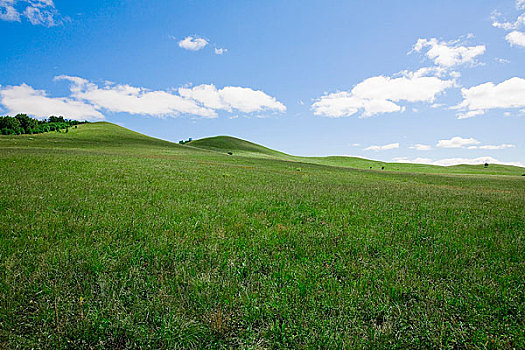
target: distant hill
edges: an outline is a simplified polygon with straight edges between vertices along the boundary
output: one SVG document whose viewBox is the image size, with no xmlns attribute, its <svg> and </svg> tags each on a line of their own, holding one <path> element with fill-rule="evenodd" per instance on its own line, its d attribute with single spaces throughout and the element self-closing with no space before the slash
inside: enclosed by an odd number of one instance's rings
<svg viewBox="0 0 525 350">
<path fill-rule="evenodd" d="M 418 173 L 471 174 L 500 175 L 525 175 L 525 168 L 507 165 L 490 164 L 486 169 L 483 164 L 473 165 L 438 166 L 434 165 L 402 163 L 389 163 L 356 157 L 338 156 L 316 157 L 305 157 L 295 156 L 274 150 L 252 142 L 229 136 L 217 136 L 194 140 L 183 145 L 147 136 L 108 122 L 97 122 L 80 125 L 76 128 L 70 128 L 68 133 L 60 132 L 51 132 L 43 134 L 25 135 L 0 135 L 0 147 L 8 148 L 12 147 L 21 148 L 47 148 L 106 151 L 111 152 L 128 152 L 158 156 L 175 156 L 179 154 L 187 154 L 202 158 L 209 157 L 210 151 L 218 156 L 233 157 L 261 158 L 300 163 L 375 171 Z"/>
<path fill-rule="evenodd" d="M 239 154 L 246 155 L 267 156 L 279 158 L 289 158 L 290 156 L 284 153 L 241 139 L 229 136 L 215 136 L 192 141 L 186 144 L 194 147 L 226 153 Z"/>
<path fill-rule="evenodd" d="M 265 147 L 248 141 L 233 137 L 227 136 L 217 136 L 192 141 L 187 144 L 193 147 L 225 153 L 229 152 L 235 155 L 258 157 L 270 157 L 290 161 L 329 166 L 344 167 L 356 169 L 404 172 L 431 173 L 472 174 L 503 175 L 520 175 L 525 174 L 525 168 L 508 165 L 490 164 L 486 169 L 483 164 L 475 165 L 465 165 L 441 166 L 424 164 L 402 163 L 393 163 L 371 160 L 359 157 L 339 156 L 315 157 L 306 157 L 294 156 Z"/>
</svg>

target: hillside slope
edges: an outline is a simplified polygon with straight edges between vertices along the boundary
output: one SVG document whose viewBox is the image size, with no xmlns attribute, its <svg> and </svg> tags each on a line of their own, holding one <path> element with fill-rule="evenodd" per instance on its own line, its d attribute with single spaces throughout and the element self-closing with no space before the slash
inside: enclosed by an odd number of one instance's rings
<svg viewBox="0 0 525 350">
<path fill-rule="evenodd" d="M 42 134 L 0 136 L 0 148 L 46 148 L 69 149 L 79 149 L 83 151 L 101 151 L 122 152 L 147 153 L 153 151 L 169 151 L 188 152 L 187 149 L 175 143 L 147 136 L 142 134 L 108 122 L 95 122 L 97 123 L 82 124 L 75 128 L 70 128 L 68 132 L 50 132 Z"/>
<path fill-rule="evenodd" d="M 289 159 L 291 157 L 284 153 L 270 149 L 261 145 L 237 138 L 229 136 L 218 136 L 214 137 L 211 137 L 195 140 L 188 143 L 188 145 L 198 148 L 216 151 L 226 153 L 230 152 L 236 154 L 256 156 L 272 157 L 285 159 Z"/>
<path fill-rule="evenodd" d="M 313 157 L 301 157 L 291 155 L 281 152 L 247 141 L 233 137 L 227 136 L 216 136 L 192 141 L 187 144 L 193 147 L 225 153 L 231 152 L 233 155 L 237 155 L 255 157 L 269 157 L 284 160 L 305 163 L 349 168 L 367 170 L 374 170 L 404 172 L 431 173 L 470 174 L 501 175 L 520 175 L 525 174 L 525 168 L 508 165 L 491 164 L 486 169 L 483 164 L 474 165 L 439 166 L 435 165 L 404 163 L 393 163 L 371 160 L 357 157 L 341 156 Z"/>
<path fill-rule="evenodd" d="M 439 166 L 422 164 L 396 163 L 390 163 L 346 156 L 308 157 L 294 156 L 265 147 L 261 145 L 237 138 L 228 136 L 219 136 L 200 139 L 183 145 L 147 136 L 108 122 L 98 122 L 80 125 L 76 128 L 70 128 L 68 132 L 51 132 L 42 134 L 7 136 L 0 136 L 0 148 L 54 148 L 58 150 L 72 149 L 84 151 L 100 151 L 118 153 L 127 153 L 172 156 L 188 154 L 196 158 L 210 159 L 212 153 L 220 157 L 229 157 L 232 162 L 239 157 L 270 159 L 298 163 L 316 164 L 316 165 L 378 171 L 416 173 L 470 174 L 497 175 L 513 175 L 517 176 L 525 174 L 525 168 L 507 165 L 490 164 L 486 169 L 482 164 L 474 165 Z M 227 153 L 232 153 L 232 158 Z"/>
</svg>

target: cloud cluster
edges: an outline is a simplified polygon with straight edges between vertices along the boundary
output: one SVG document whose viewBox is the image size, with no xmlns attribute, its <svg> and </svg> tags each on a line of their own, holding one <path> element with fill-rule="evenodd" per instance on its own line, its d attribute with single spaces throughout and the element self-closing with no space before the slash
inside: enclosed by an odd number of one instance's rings
<svg viewBox="0 0 525 350">
<path fill-rule="evenodd" d="M 461 64 L 477 64 L 475 58 L 483 54 L 486 49 L 485 45 L 469 46 L 463 46 L 459 40 L 451 41 L 447 42 L 439 40 L 435 38 L 427 39 L 421 39 L 420 37 L 414 46 L 411 52 L 421 52 L 426 50 L 426 56 L 433 61 L 436 65 L 449 68 Z"/>
<path fill-rule="evenodd" d="M 520 14 L 514 22 L 505 21 L 501 22 L 499 21 L 499 17 L 501 16 L 498 12 L 494 12 L 492 16 L 493 23 L 492 24 L 494 27 L 503 29 L 508 31 L 511 30 L 515 30 L 525 25 L 525 14 Z"/>
<path fill-rule="evenodd" d="M 498 160 L 490 156 L 482 156 L 484 157 L 470 158 L 448 158 L 437 160 L 433 160 L 429 158 L 420 158 L 410 159 L 405 157 L 401 157 L 393 158 L 394 162 L 404 163 L 425 164 L 444 166 L 450 166 L 463 164 L 472 165 L 477 165 L 486 163 L 493 164 L 512 165 L 516 166 L 525 167 L 525 164 L 518 162 L 506 162 Z"/>
<path fill-rule="evenodd" d="M 408 148 L 420 151 L 428 151 L 432 149 L 433 148 L 429 145 L 421 144 L 416 144 Z"/>
<path fill-rule="evenodd" d="M 525 26 L 525 13 L 520 14 L 515 21 L 501 20 L 500 21 L 501 13 L 495 11 L 492 15 L 492 25 L 497 28 L 500 28 L 506 31 L 511 31 L 504 37 L 511 46 L 516 46 L 525 47 L 525 33 L 519 30 L 520 28 Z M 516 0 L 516 10 L 525 10 L 525 0 Z"/>
<path fill-rule="evenodd" d="M 452 139 L 439 140 L 436 147 L 445 148 L 460 148 L 471 149 L 494 150 L 500 150 L 509 148 L 513 148 L 516 146 L 511 144 L 491 145 L 480 145 L 480 141 L 473 138 L 464 138 L 456 136 L 451 138 Z"/>
<path fill-rule="evenodd" d="M 436 98 L 448 89 L 457 86 L 456 79 L 460 77 L 460 73 L 451 69 L 461 65 L 473 65 L 477 64 L 476 58 L 485 53 L 486 45 L 467 46 L 462 43 L 462 39 L 445 42 L 435 38 L 427 39 L 420 38 L 409 53 L 414 52 L 424 52 L 426 56 L 434 62 L 435 66 L 421 68 L 415 71 L 404 71 L 392 76 L 377 76 L 366 79 L 356 85 L 349 91 L 343 91 L 326 94 L 315 101 L 312 106 L 315 115 L 330 117 L 346 117 L 360 113 L 360 117 L 368 117 L 379 114 L 405 111 L 407 103 L 428 103 L 433 104 Z M 471 38 L 472 34 L 466 37 Z"/>
<path fill-rule="evenodd" d="M 190 88 L 180 88 L 178 91 L 180 95 L 186 99 L 194 101 L 207 108 L 225 110 L 231 112 L 235 110 L 245 113 L 259 112 L 265 110 L 272 110 L 282 112 L 286 110 L 285 106 L 274 98 L 261 91 L 253 90 L 248 88 L 228 86 L 218 90 L 213 84 L 208 85 L 204 84 Z"/>
<path fill-rule="evenodd" d="M 0 0 L 0 20 L 21 22 L 21 18 L 26 18 L 32 25 L 41 25 L 49 27 L 55 26 L 62 23 L 61 17 L 55 7 L 53 0 Z"/>
<path fill-rule="evenodd" d="M 416 72 L 403 72 L 401 77 L 378 76 L 369 78 L 354 86 L 352 90 L 327 94 L 318 99 L 312 106 L 315 115 L 330 117 L 347 117 L 355 114 L 361 111 L 361 117 L 369 117 L 377 114 L 404 111 L 405 107 L 400 104 L 400 102 L 426 102 L 431 103 L 435 100 L 436 96 L 455 84 L 454 80 L 445 80 L 435 76 L 425 76 L 429 70 L 423 69 Z"/>
<path fill-rule="evenodd" d="M 189 36 L 178 42 L 179 47 L 180 47 L 187 50 L 193 51 L 197 51 L 202 49 L 208 44 L 208 40 L 199 37 Z"/>
<path fill-rule="evenodd" d="M 509 43 L 512 46 L 518 46 L 525 47 L 525 33 L 518 31 L 513 31 L 509 33 L 508 33 L 505 38 Z"/>
<path fill-rule="evenodd" d="M 398 149 L 399 147 L 399 143 L 391 143 L 393 144 L 381 145 L 376 145 L 370 146 L 364 149 L 366 151 L 380 151 L 387 150 Z"/>
<path fill-rule="evenodd" d="M 451 139 L 445 140 L 439 140 L 437 144 L 437 147 L 446 148 L 460 148 L 471 145 L 475 145 L 480 143 L 479 141 L 473 138 L 452 137 Z"/>
<path fill-rule="evenodd" d="M 490 82 L 485 83 L 469 88 L 462 88 L 461 92 L 464 100 L 458 105 L 452 108 L 463 111 L 457 115 L 461 119 L 468 118 L 484 114 L 487 110 L 494 109 L 517 108 L 521 108 L 525 107 L 525 78 L 514 77 L 497 84 Z"/>
<path fill-rule="evenodd" d="M 65 116 L 70 119 L 94 121 L 104 119 L 104 116 L 92 105 L 70 98 L 58 98 L 48 97 L 45 91 L 41 90 L 36 90 L 24 83 L 19 86 L 13 86 L 0 88 L 0 102 L 7 110 L 8 114 L 14 115 L 18 113 L 25 113 L 37 117 L 46 118 L 51 115 L 60 115 Z"/>
<path fill-rule="evenodd" d="M 143 88 L 122 84 L 106 83 L 103 87 L 82 78 L 62 75 L 55 78 L 55 80 L 64 80 L 70 82 L 71 95 L 67 97 L 48 97 L 45 91 L 35 89 L 25 84 L 0 88 L 0 102 L 10 114 L 25 113 L 40 117 L 59 114 L 71 119 L 86 120 L 97 120 L 104 119 L 103 111 L 117 113 L 121 112 L 159 117 L 183 115 L 190 115 L 211 118 L 218 117 L 218 111 L 249 113 L 265 111 L 284 112 L 287 108 L 274 98 L 261 91 L 243 87 L 227 86 L 219 90 L 213 85 L 201 85 L 191 88 L 183 88 L 173 91 L 158 90 L 154 91 Z"/>
</svg>

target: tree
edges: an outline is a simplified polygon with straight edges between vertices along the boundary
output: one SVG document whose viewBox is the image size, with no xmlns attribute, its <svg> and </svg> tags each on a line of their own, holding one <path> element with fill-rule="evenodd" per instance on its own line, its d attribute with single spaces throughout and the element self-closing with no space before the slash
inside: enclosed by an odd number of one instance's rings
<svg viewBox="0 0 525 350">
<path fill-rule="evenodd" d="M 75 126 L 75 129 L 78 124 L 83 124 L 88 122 L 82 122 L 64 119 L 62 116 L 58 117 L 54 116 L 49 117 L 49 119 L 39 120 L 32 118 L 25 114 L 18 114 L 14 117 L 6 116 L 0 116 L 0 134 L 7 135 L 29 134 L 53 131 L 59 131 L 66 128 L 65 132 L 69 132 L 69 127 Z"/>
<path fill-rule="evenodd" d="M 18 114 L 14 117 L 20 122 L 20 126 L 23 130 L 23 133 L 32 133 L 32 129 L 36 128 L 38 124 L 37 120 L 31 118 L 25 114 Z"/>
<path fill-rule="evenodd" d="M 14 134 L 19 134 L 23 132 L 22 129 L 20 122 L 17 118 L 6 116 L 4 117 L 0 117 L 0 129 L 4 131 L 1 132 L 5 135 Z"/>
<path fill-rule="evenodd" d="M 48 120 L 49 120 L 50 123 L 64 123 L 65 121 L 63 117 L 61 116 L 58 117 L 54 116 L 50 116 Z"/>
</svg>

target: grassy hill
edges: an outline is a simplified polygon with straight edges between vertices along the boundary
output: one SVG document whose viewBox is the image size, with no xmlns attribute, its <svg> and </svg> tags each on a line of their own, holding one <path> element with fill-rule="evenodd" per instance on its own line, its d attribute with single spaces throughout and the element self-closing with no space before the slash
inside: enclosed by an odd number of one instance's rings
<svg viewBox="0 0 525 350">
<path fill-rule="evenodd" d="M 193 141 L 189 143 L 190 146 L 202 149 L 212 150 L 222 153 L 226 153 L 230 152 L 234 155 L 254 157 L 266 157 L 290 161 L 348 168 L 380 171 L 383 167 L 387 171 L 406 172 L 429 173 L 470 174 L 503 175 L 520 175 L 525 174 L 525 168 L 515 166 L 495 164 L 491 164 L 486 169 L 483 164 L 475 165 L 440 166 L 423 164 L 397 163 L 392 163 L 377 161 L 356 157 L 340 156 L 318 157 L 302 157 L 294 156 L 273 150 L 257 144 L 236 138 L 227 136 L 218 136 Z"/>
<path fill-rule="evenodd" d="M 77 148 L 85 150 L 94 149 L 119 149 L 124 147 L 128 149 L 156 149 L 160 148 L 179 149 L 180 145 L 147 136 L 108 122 L 98 122 L 80 125 L 76 128 L 71 128 L 66 134 L 65 131 L 30 135 L 26 135 L 6 136 L 0 137 L 0 147 L 4 147 L 11 148 L 15 147 L 46 148 L 52 147 L 61 148 Z"/>
<path fill-rule="evenodd" d="M 240 140 L 223 146 L 200 149 L 193 144 L 182 146 L 150 138 L 108 123 L 93 123 L 70 129 L 68 133 L 0 137 L 0 348 L 104 349 L 149 348 L 359 348 L 380 349 L 403 348 L 525 348 L 525 179 L 520 176 L 467 176 L 353 169 L 347 159 L 299 158 L 289 159 Z"/>
<path fill-rule="evenodd" d="M 233 137 L 225 136 L 216 136 L 192 141 L 187 144 L 189 145 L 198 148 L 211 150 L 226 153 L 230 152 L 236 155 L 272 157 L 283 159 L 288 159 L 289 156 L 281 152 L 276 151 L 254 143 Z"/>
</svg>

